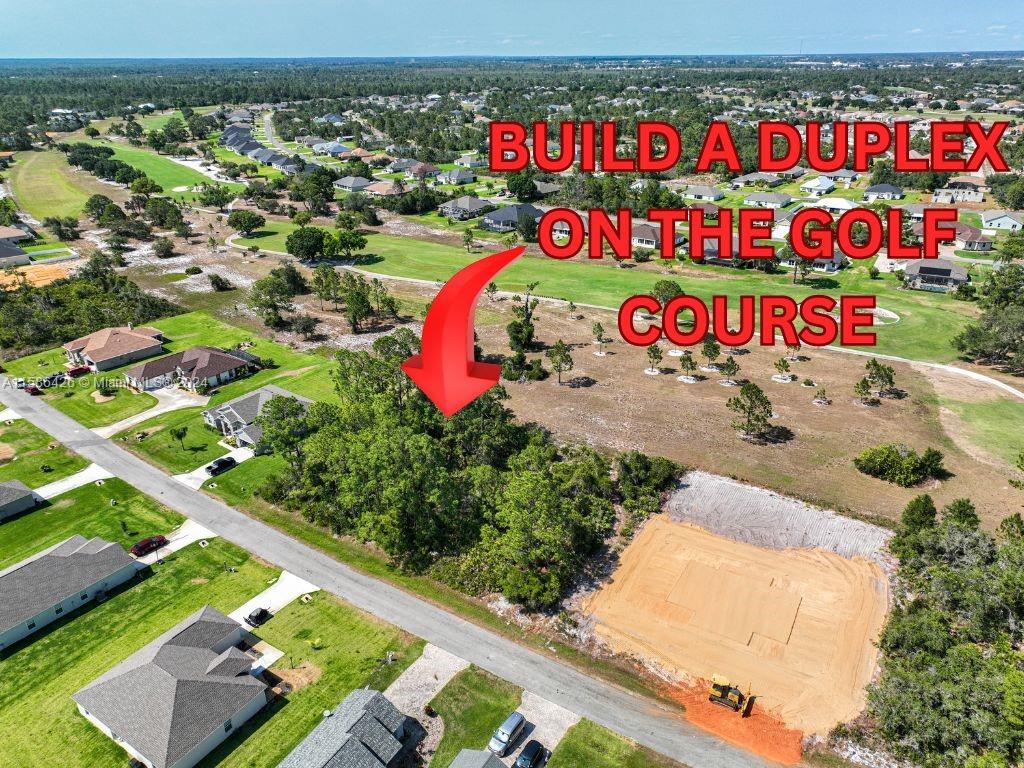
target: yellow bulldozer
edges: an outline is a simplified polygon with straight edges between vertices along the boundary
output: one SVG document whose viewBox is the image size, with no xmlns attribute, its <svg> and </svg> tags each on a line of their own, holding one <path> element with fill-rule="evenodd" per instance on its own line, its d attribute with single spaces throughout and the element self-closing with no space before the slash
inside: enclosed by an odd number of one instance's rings
<svg viewBox="0 0 1024 768">
<path fill-rule="evenodd" d="M 713 703 L 728 708 L 744 717 L 750 716 L 755 697 L 748 693 L 744 694 L 739 688 L 734 686 L 728 681 L 716 675 L 712 678 L 712 682 L 709 694 L 709 700 Z"/>
</svg>

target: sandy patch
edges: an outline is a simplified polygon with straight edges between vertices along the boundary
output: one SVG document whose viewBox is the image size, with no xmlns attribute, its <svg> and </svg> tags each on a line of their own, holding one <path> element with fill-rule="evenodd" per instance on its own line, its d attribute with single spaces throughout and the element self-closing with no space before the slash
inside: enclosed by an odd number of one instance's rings
<svg viewBox="0 0 1024 768">
<path fill-rule="evenodd" d="M 0 443 L 0 462 L 5 462 L 11 460 L 15 456 L 15 452 L 12 446 L 4 443 Z"/>
<path fill-rule="evenodd" d="M 89 394 L 95 402 L 99 404 L 109 402 L 115 399 L 115 396 L 111 395 L 105 395 L 99 390 L 94 390 Z"/>
<path fill-rule="evenodd" d="M 37 264 L 32 266 L 18 267 L 7 273 L 0 274 L 0 290 L 17 287 L 23 278 L 31 286 L 44 286 L 68 276 L 68 269 L 62 266 L 56 265 Z"/>
<path fill-rule="evenodd" d="M 756 696 L 765 711 L 808 733 L 825 733 L 836 724 L 855 718 L 865 708 L 865 687 L 876 671 L 877 655 L 873 645 L 883 625 L 888 603 L 888 586 L 881 566 L 864 558 L 849 559 L 823 550 L 772 550 L 737 542 L 661 516 L 651 520 L 622 554 L 620 564 L 607 584 L 588 601 L 587 610 L 595 618 L 597 636 L 616 652 L 639 656 L 678 677 L 691 681 L 721 675 Z"/>
<path fill-rule="evenodd" d="M 318 681 L 322 674 L 322 669 L 314 664 L 306 662 L 293 669 L 289 669 L 282 667 L 274 667 L 271 673 L 281 680 L 279 686 L 284 694 L 300 690 Z"/>
</svg>

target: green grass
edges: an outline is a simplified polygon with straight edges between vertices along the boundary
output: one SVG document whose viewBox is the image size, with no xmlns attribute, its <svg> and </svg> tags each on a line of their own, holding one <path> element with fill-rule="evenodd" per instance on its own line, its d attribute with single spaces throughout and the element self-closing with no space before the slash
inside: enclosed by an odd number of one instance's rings
<svg viewBox="0 0 1024 768">
<path fill-rule="evenodd" d="M 14 452 L 9 459 L 0 459 L 0 482 L 15 479 L 20 480 L 30 487 L 36 488 L 72 474 L 88 466 L 89 462 L 53 440 L 50 436 L 23 419 L 14 421 L 10 427 L 0 422 L 0 447 L 6 446 Z"/>
<path fill-rule="evenodd" d="M 588 720 L 582 720 L 571 729 L 553 751 L 548 765 L 552 768 L 679 768 L 680 764 L 629 742 L 616 734 Z"/>
<path fill-rule="evenodd" d="M 793 285 L 789 273 L 766 275 L 756 271 L 687 264 L 700 277 L 675 275 L 686 291 L 709 302 L 713 295 L 723 294 L 735 299 L 740 295 L 786 294 L 801 299 L 814 294 L 877 294 L 879 306 L 900 314 L 901 322 L 877 328 L 877 352 L 947 363 L 957 358 L 950 341 L 977 311 L 972 305 L 939 295 L 902 290 L 894 276 L 886 275 L 876 281 L 868 279 L 866 264 L 860 263 L 831 278 L 816 274 L 804 284 Z M 633 294 L 649 293 L 654 283 L 665 276 L 655 269 L 617 269 L 608 261 L 589 263 L 583 260 L 559 261 L 543 257 L 525 257 L 504 270 L 496 281 L 500 289 L 522 291 L 529 282 L 539 281 L 538 294 L 606 307 L 616 307 Z M 375 234 L 368 237 L 366 253 L 373 256 L 363 268 L 385 275 L 443 281 L 470 262 L 480 258 L 480 254 L 467 255 L 463 248 L 415 239 Z M 240 245 L 257 245 L 263 249 L 285 252 L 285 239 L 295 225 L 275 221 L 252 238 L 235 241 Z"/>
<path fill-rule="evenodd" d="M 522 691 L 517 687 L 476 667 L 472 666 L 456 675 L 430 704 L 444 721 L 444 734 L 432 761 L 432 765 L 441 768 L 447 767 L 462 749 L 484 749 L 493 732 L 520 704 Z"/>
<path fill-rule="evenodd" d="M 225 147 L 217 146 L 213 148 L 213 153 L 218 163 L 250 164 L 255 163 L 258 167 L 258 171 L 257 176 L 270 180 L 283 177 L 284 173 L 278 169 L 268 166 L 263 165 L 247 157 L 240 155 Z"/>
<path fill-rule="evenodd" d="M 117 440 L 123 440 L 126 448 L 173 474 L 185 473 L 197 468 L 229 452 L 217 442 L 223 438 L 219 433 L 207 427 L 201 415 L 204 407 L 182 409 L 163 414 L 132 427 L 116 436 Z M 182 427 L 188 430 L 181 443 L 170 434 L 172 429 Z M 141 442 L 135 439 L 136 434 L 150 432 Z"/>
<path fill-rule="evenodd" d="M 322 672 L 314 683 L 291 693 L 284 699 L 271 705 L 200 763 L 201 768 L 273 768 L 321 721 L 324 710 L 335 708 L 353 689 L 368 686 L 383 691 L 421 654 L 424 643 L 387 624 L 376 620 L 324 593 L 316 593 L 309 604 L 293 602 L 257 631 L 260 637 L 286 654 L 270 671 L 287 675 L 293 667 Z M 396 656 L 393 664 L 381 664 L 390 651 Z"/>
<path fill-rule="evenodd" d="M 35 553 L 77 534 L 88 537 L 98 536 L 129 547 L 141 538 L 160 533 L 166 534 L 180 525 L 184 519 L 120 480 L 116 478 L 105 480 L 102 486 L 89 484 L 56 497 L 47 505 L 0 524 L 0 570 L 25 559 Z"/>
<path fill-rule="evenodd" d="M 1011 465 L 1015 464 L 1017 458 L 1024 450 L 1024 402 L 1015 398 L 1001 397 L 997 399 L 986 399 L 971 401 L 943 400 L 942 404 L 955 412 L 965 422 L 968 440 L 989 453 L 1006 461 Z"/>
<path fill-rule="evenodd" d="M 28 151 L 17 153 L 15 162 L 8 173 L 14 197 L 22 209 L 37 220 L 52 216 L 78 218 L 86 202 L 91 195 L 99 192 L 109 194 L 113 188 L 100 182 L 90 175 L 82 171 L 76 171 L 69 166 L 63 155 L 55 151 L 38 152 Z"/>
<path fill-rule="evenodd" d="M 101 604 L 93 605 L 38 634 L 0 662 L 0 735 L 4 743 L 4 763 L 21 768 L 93 768 L 126 765 L 127 757 L 123 750 L 80 715 L 69 696 L 208 603 L 227 613 L 261 591 L 276 573 L 222 539 L 212 539 L 207 549 L 192 545 L 167 558 L 148 578 L 133 582 Z"/>
</svg>

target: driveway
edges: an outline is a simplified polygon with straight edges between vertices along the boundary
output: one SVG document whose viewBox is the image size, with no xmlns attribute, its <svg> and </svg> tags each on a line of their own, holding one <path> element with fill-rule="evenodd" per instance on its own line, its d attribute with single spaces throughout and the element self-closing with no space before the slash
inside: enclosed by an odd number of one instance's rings
<svg viewBox="0 0 1024 768">
<path fill-rule="evenodd" d="M 552 752 L 568 731 L 579 722 L 580 716 L 569 711 L 528 691 L 524 691 L 521 704 L 517 710 L 526 718 L 527 724 L 522 735 L 511 753 L 502 759 L 505 765 L 512 766 L 524 746 L 531 740 L 538 740 L 548 751 Z M 501 723 L 494 723 L 496 727 Z"/>
<path fill-rule="evenodd" d="M 137 567 L 151 566 L 159 560 L 187 546 L 200 541 L 213 538 L 217 535 L 193 520 L 186 520 L 181 526 L 167 535 L 168 545 L 136 560 Z M 160 532 L 154 531 L 145 535 L 156 535 Z"/>
<path fill-rule="evenodd" d="M 7 408 L 0 410 L 0 422 L 12 421 L 20 419 L 20 415 L 13 410 L 14 409 Z"/>
<path fill-rule="evenodd" d="M 101 437 L 109 438 L 129 428 L 161 414 L 184 408 L 195 407 L 205 407 L 209 402 L 209 397 L 197 395 L 175 387 L 166 387 L 148 392 L 157 399 L 158 404 L 147 410 L 107 426 L 95 428 L 94 432 Z"/>
<path fill-rule="evenodd" d="M 451 613 L 430 602 L 352 568 L 266 524 L 228 506 L 219 500 L 190 488 L 108 440 L 102 438 L 43 401 L 35 399 L 0 378 L 0 401 L 77 453 L 98 464 L 160 503 L 194 520 L 252 554 L 315 583 L 349 603 L 564 708 L 577 713 L 633 741 L 683 763 L 702 768 L 767 768 L 775 764 L 727 743 L 689 723 L 677 710 L 652 698 L 630 692 Z"/>
<path fill-rule="evenodd" d="M 207 463 L 202 466 L 187 473 L 175 475 L 174 479 L 193 489 L 198 490 L 206 481 L 212 478 L 206 471 L 206 466 L 210 465 Z M 255 455 L 253 449 L 242 447 L 232 449 L 225 455 L 234 458 L 236 462 L 241 463 L 251 458 Z"/>
<path fill-rule="evenodd" d="M 114 476 L 94 462 L 84 469 L 68 477 L 53 482 L 36 489 L 36 493 L 45 499 L 51 499 L 57 496 L 90 483 L 111 478 Z"/>
<path fill-rule="evenodd" d="M 243 620 L 256 608 L 264 608 L 275 614 L 300 596 L 318 591 L 320 588 L 284 570 L 273 584 L 261 593 L 244 604 L 230 614 L 231 618 L 247 627 Z"/>
</svg>

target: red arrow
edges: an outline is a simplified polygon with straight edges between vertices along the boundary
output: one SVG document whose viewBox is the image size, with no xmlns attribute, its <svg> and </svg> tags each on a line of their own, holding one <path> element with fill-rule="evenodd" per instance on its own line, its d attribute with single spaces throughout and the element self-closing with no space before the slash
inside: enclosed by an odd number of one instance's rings
<svg viewBox="0 0 1024 768">
<path fill-rule="evenodd" d="M 524 253 L 524 245 L 479 260 L 462 269 L 447 281 L 432 303 L 424 322 L 420 355 L 414 355 L 402 364 L 402 369 L 446 416 L 452 416 L 499 381 L 500 365 L 476 362 L 474 358 L 474 327 L 476 303 L 483 289 L 507 266 Z"/>
</svg>

